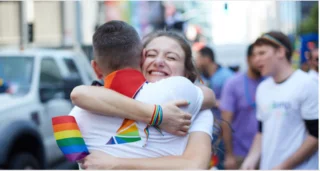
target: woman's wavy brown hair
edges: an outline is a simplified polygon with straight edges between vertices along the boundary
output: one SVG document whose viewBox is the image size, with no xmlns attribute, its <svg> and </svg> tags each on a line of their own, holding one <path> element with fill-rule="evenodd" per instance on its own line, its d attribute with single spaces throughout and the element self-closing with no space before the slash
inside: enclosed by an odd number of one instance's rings
<svg viewBox="0 0 320 171">
<path fill-rule="evenodd" d="M 176 41 L 180 45 L 183 50 L 185 54 L 185 77 L 189 79 L 191 82 L 195 82 L 195 81 L 199 75 L 193 61 L 191 46 L 187 40 L 184 35 L 179 32 L 170 30 L 171 31 L 164 31 L 161 30 L 150 33 L 143 38 L 143 46 L 144 48 L 154 39 L 158 37 L 162 37 L 162 36 L 170 38 Z"/>
</svg>

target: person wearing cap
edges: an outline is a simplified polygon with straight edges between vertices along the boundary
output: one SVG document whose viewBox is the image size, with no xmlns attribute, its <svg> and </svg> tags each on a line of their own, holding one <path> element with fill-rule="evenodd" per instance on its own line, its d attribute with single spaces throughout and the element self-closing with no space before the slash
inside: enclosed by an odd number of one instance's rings
<svg viewBox="0 0 320 171">
<path fill-rule="evenodd" d="M 318 169 L 318 87 L 316 82 L 306 73 L 299 69 L 294 71 L 291 64 L 292 47 L 288 37 L 281 32 L 275 31 L 271 31 L 261 36 L 255 41 L 253 53 L 257 59 L 258 66 L 262 76 L 271 76 L 259 84 L 256 95 L 257 117 L 259 124 L 259 130 L 255 137 L 248 155 L 242 164 L 241 169 L 255 169 L 260 161 L 260 169 L 264 170 L 271 169 L 281 170 L 298 169 L 310 169 L 314 170 Z"/>
</svg>

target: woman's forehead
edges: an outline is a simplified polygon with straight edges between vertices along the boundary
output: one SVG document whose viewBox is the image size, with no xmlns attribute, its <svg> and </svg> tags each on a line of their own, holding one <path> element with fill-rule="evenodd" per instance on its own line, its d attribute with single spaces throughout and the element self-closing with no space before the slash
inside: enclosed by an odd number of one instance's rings
<svg viewBox="0 0 320 171">
<path fill-rule="evenodd" d="M 162 50 L 175 52 L 181 54 L 181 52 L 184 56 L 184 52 L 181 46 L 178 42 L 171 38 L 163 36 L 155 38 L 147 44 L 146 48 L 147 50 L 149 49 Z"/>
</svg>

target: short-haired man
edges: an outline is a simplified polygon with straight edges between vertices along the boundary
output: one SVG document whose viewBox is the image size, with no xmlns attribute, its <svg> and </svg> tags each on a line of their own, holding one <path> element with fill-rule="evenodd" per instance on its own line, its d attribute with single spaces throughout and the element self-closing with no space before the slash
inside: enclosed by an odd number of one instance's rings
<svg viewBox="0 0 320 171">
<path fill-rule="evenodd" d="M 264 170 L 269 169 L 284 170 L 297 169 L 318 169 L 318 86 L 314 80 L 306 73 L 299 69 L 295 71 L 291 65 L 292 47 L 288 37 L 281 32 L 273 31 L 265 34 L 258 38 L 254 44 L 254 51 L 260 71 L 263 76 L 271 76 L 259 84 L 256 95 L 257 109 L 257 118 L 259 122 L 259 131 L 256 135 L 253 144 L 247 157 L 242 165 L 242 169 L 254 169 L 258 163 L 261 156 L 260 169 Z"/>
</svg>

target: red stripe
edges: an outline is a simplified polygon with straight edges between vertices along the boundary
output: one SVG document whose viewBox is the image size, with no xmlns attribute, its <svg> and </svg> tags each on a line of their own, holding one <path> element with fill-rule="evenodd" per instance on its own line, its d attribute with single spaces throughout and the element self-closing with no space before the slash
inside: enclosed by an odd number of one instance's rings
<svg viewBox="0 0 320 171">
<path fill-rule="evenodd" d="M 52 119 L 52 123 L 53 125 L 65 123 L 76 123 L 76 121 L 74 117 L 72 116 L 60 116 L 56 117 L 53 117 Z"/>
<path fill-rule="evenodd" d="M 133 69 L 122 69 L 124 70 L 119 70 L 107 76 L 104 81 L 105 81 L 105 87 L 113 90 L 128 97 L 133 98 L 138 91 L 142 86 L 146 80 L 140 71 Z"/>
</svg>

